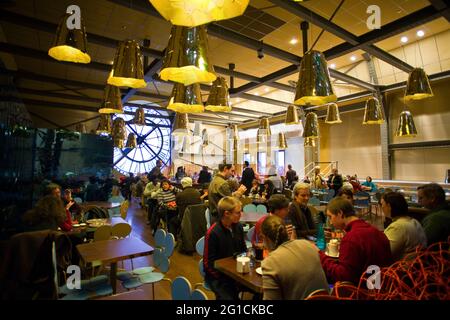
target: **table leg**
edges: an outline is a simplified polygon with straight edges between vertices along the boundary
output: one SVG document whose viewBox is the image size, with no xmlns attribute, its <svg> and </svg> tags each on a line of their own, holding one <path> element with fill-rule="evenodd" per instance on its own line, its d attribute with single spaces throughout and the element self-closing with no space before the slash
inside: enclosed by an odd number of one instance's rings
<svg viewBox="0 0 450 320">
<path fill-rule="evenodd" d="M 116 285 L 117 281 L 116 277 L 117 273 L 117 262 L 114 262 L 110 264 L 110 283 L 112 287 L 113 294 L 116 294 Z"/>
</svg>

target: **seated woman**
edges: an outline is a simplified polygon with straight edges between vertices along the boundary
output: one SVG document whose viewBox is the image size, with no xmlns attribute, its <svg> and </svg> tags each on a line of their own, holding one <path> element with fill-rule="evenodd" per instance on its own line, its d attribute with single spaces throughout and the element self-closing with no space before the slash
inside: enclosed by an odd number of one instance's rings
<svg viewBox="0 0 450 320">
<path fill-rule="evenodd" d="M 264 189 L 261 195 L 263 199 L 264 199 L 268 200 L 272 195 L 273 194 L 277 193 L 276 192 L 273 182 L 271 180 L 267 180 L 267 178 L 264 182 Z"/>
<path fill-rule="evenodd" d="M 273 215 L 266 218 L 262 225 L 262 234 L 265 247 L 270 251 L 269 256 L 262 261 L 263 285 L 263 300 L 293 300 L 304 299 L 311 293 L 316 290 L 323 289 L 328 290 L 328 285 L 325 274 L 321 266 L 318 250 L 313 244 L 306 240 L 290 240 L 286 229 L 281 218 L 277 216 Z"/>
<path fill-rule="evenodd" d="M 50 195 L 46 195 L 37 202 L 34 208 L 26 212 L 23 217 L 23 220 L 27 227 L 26 229 L 29 231 L 34 231 L 50 229 L 51 230 L 57 230 L 58 226 L 65 225 L 65 221 L 67 220 L 67 214 L 63 202 L 61 198 Z"/>
<path fill-rule="evenodd" d="M 122 195 L 119 186 L 114 186 L 112 187 L 111 196 L 108 200 L 108 202 L 121 203 L 124 201 L 125 201 L 125 199 Z M 120 207 L 116 207 L 117 208 L 108 209 L 110 216 L 120 216 Z"/>
<path fill-rule="evenodd" d="M 249 193 L 249 196 L 252 197 L 260 196 L 260 184 L 258 180 L 256 179 L 255 178 L 252 182 L 252 186 Z"/>
<path fill-rule="evenodd" d="M 177 227 L 175 224 L 175 219 L 178 213 L 176 202 L 176 194 L 181 191 L 181 190 L 171 185 L 169 180 L 163 180 L 161 183 L 161 188 L 156 195 L 156 199 L 158 203 L 159 208 L 158 212 L 154 216 L 153 225 L 153 229 L 155 233 L 159 223 L 160 218 L 165 218 L 168 224 L 167 229 L 168 227 L 169 232 L 176 235 L 176 231 Z"/>
<path fill-rule="evenodd" d="M 427 247 L 427 239 L 422 225 L 415 219 L 408 216 L 408 205 L 403 195 L 396 192 L 391 192 L 382 194 L 381 205 L 384 215 L 392 218 L 392 223 L 388 226 L 384 232 L 390 242 L 391 252 L 394 260 L 402 259 L 407 253 L 414 251 L 417 246 Z"/>
<path fill-rule="evenodd" d="M 376 192 L 377 190 L 377 186 L 372 181 L 372 179 L 369 175 L 366 179 L 366 181 L 362 183 L 362 188 L 364 191 L 371 192 Z"/>
</svg>

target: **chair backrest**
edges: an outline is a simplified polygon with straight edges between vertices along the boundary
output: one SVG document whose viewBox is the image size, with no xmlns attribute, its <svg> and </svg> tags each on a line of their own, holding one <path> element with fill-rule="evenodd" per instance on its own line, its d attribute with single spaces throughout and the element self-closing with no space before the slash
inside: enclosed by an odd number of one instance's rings
<svg viewBox="0 0 450 320">
<path fill-rule="evenodd" d="M 204 236 L 202 237 L 197 241 L 196 246 L 196 252 L 201 256 L 203 256 L 204 248 L 205 238 Z"/>
<path fill-rule="evenodd" d="M 247 239 L 250 241 L 252 241 L 252 238 L 255 231 L 255 226 L 254 226 L 250 228 L 247 233 Z"/>
<path fill-rule="evenodd" d="M 332 290 L 331 295 L 334 296 L 339 299 L 356 299 L 356 298 L 358 294 L 358 289 L 353 283 L 345 281 L 345 282 L 336 282 Z"/>
<path fill-rule="evenodd" d="M 191 296 L 191 300 L 208 300 L 208 298 L 204 292 L 198 289 L 196 289 L 192 292 Z"/>
<path fill-rule="evenodd" d="M 192 288 L 191 284 L 188 279 L 182 276 L 177 276 L 173 281 L 171 285 L 171 289 L 172 299 L 175 300 L 190 300 L 191 298 Z"/>
<path fill-rule="evenodd" d="M 172 233 L 168 233 L 165 239 L 163 249 L 164 247 L 164 255 L 168 258 L 170 258 L 172 255 L 174 251 L 175 245 L 175 238 L 173 234 Z"/>
<path fill-rule="evenodd" d="M 253 204 L 248 204 L 244 206 L 243 209 L 244 212 L 257 212 L 257 207 Z"/>
<path fill-rule="evenodd" d="M 316 197 L 311 197 L 308 203 L 309 205 L 314 206 L 320 206 L 320 200 Z"/>
<path fill-rule="evenodd" d="M 120 206 L 120 214 L 123 219 L 126 219 L 129 206 L 129 202 L 130 201 L 126 200 L 122 202 Z"/>
<path fill-rule="evenodd" d="M 206 225 L 207 223 L 206 228 L 209 229 L 211 225 L 211 218 L 209 209 L 208 207 L 205 211 L 205 215 Z"/>
<path fill-rule="evenodd" d="M 164 253 L 162 248 L 155 248 L 154 251 L 153 256 L 154 266 L 158 268 L 162 273 L 167 273 L 170 267 L 170 259 L 167 258 Z"/>
<path fill-rule="evenodd" d="M 107 225 L 104 225 L 97 228 L 94 233 L 94 241 L 96 241 L 109 240 L 111 236 L 111 232 L 112 230 L 111 226 Z"/>
<path fill-rule="evenodd" d="M 318 289 L 309 294 L 305 299 L 306 300 L 337 300 L 337 298 L 329 294 L 328 290 L 324 289 Z"/>
<path fill-rule="evenodd" d="M 326 189 L 327 194 L 331 196 L 332 197 L 334 197 L 336 192 L 334 189 Z"/>
<path fill-rule="evenodd" d="M 155 233 L 154 238 L 155 242 L 155 246 L 159 248 L 163 248 L 165 244 L 166 235 L 166 231 L 163 229 L 157 229 L 157 230 Z"/>
<path fill-rule="evenodd" d="M 203 257 L 201 260 L 200 258 L 199 265 L 199 272 L 203 279 L 205 276 L 205 274 L 203 262 Z"/>
<path fill-rule="evenodd" d="M 131 232 L 132 228 L 128 223 L 118 223 L 111 228 L 111 236 L 120 238 L 124 238 L 128 236 Z"/>
<path fill-rule="evenodd" d="M 267 212 L 267 207 L 265 205 L 261 204 L 259 204 L 258 206 L 257 204 L 256 211 L 256 212 L 264 214 L 268 213 Z"/>
</svg>

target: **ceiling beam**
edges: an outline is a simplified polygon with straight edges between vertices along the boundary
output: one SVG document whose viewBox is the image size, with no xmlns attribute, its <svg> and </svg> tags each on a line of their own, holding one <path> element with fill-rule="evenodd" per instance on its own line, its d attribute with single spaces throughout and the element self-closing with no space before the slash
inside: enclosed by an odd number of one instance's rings
<svg viewBox="0 0 450 320">
<path fill-rule="evenodd" d="M 449 22 L 450 22 L 450 12 L 449 8 L 448 1 L 442 0 L 429 0 L 430 4 L 435 8 L 440 11 L 442 16 Z"/>
</svg>

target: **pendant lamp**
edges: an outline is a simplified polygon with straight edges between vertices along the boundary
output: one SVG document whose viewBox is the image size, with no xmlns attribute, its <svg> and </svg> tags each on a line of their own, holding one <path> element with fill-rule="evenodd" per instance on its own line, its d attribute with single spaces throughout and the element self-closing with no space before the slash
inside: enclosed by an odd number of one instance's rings
<svg viewBox="0 0 450 320">
<path fill-rule="evenodd" d="M 307 147 L 316 147 L 316 140 L 318 139 L 312 138 L 305 138 L 304 141 L 304 146 Z"/>
<path fill-rule="evenodd" d="M 433 94 L 429 80 L 427 75 L 422 68 L 415 68 L 410 74 L 407 82 L 407 86 L 405 92 L 405 101 L 415 100 L 419 100 L 431 97 L 433 96 Z"/>
<path fill-rule="evenodd" d="M 141 50 L 139 44 L 134 40 L 121 41 L 117 49 L 112 69 L 107 82 L 108 84 L 120 87 L 121 86 L 135 88 L 142 88 L 146 86 L 146 83 L 144 79 L 143 63 Z"/>
<path fill-rule="evenodd" d="M 111 134 L 112 126 L 112 120 L 110 115 L 108 114 L 101 114 L 100 117 L 98 126 L 96 132 L 98 134 Z"/>
<path fill-rule="evenodd" d="M 306 138 L 318 138 L 319 136 L 319 131 L 318 118 L 316 113 L 312 112 L 311 112 L 306 115 L 305 125 L 304 128 L 303 137 Z"/>
<path fill-rule="evenodd" d="M 278 149 L 280 150 L 284 150 L 288 148 L 287 143 L 285 135 L 283 132 L 280 132 L 278 136 Z"/>
<path fill-rule="evenodd" d="M 180 83 L 175 83 L 173 87 L 172 94 L 168 104 L 167 109 L 172 110 L 178 113 L 200 113 L 204 112 L 204 106 L 201 98 L 201 94 L 200 85 L 197 83 L 187 86 Z"/>
<path fill-rule="evenodd" d="M 342 123 L 342 120 L 340 118 L 340 116 L 338 106 L 336 103 L 329 103 L 327 109 L 327 115 L 325 121 L 325 123 L 332 124 L 337 124 Z"/>
<path fill-rule="evenodd" d="M 90 63 L 91 59 L 87 51 L 87 44 L 85 27 L 80 16 L 80 28 L 69 29 L 67 25 L 72 14 L 67 13 L 62 18 L 58 26 L 56 36 L 52 46 L 48 52 L 49 56 L 59 61 L 63 61 L 79 63 Z"/>
<path fill-rule="evenodd" d="M 337 97 L 334 91 L 331 83 L 326 59 L 322 53 L 318 51 L 313 50 L 306 53 L 303 57 L 300 64 L 299 77 L 297 84 L 294 102 L 297 105 L 305 105 L 309 104 L 316 105 L 321 105 L 337 101 Z"/>
<path fill-rule="evenodd" d="M 209 61 L 207 37 L 206 26 L 202 26 L 190 28 L 187 27 L 173 26 L 171 32 L 168 45 L 166 49 L 160 74 L 161 80 L 177 82 L 186 85 L 196 83 L 212 83 L 217 77 L 214 71 L 213 65 Z"/>
<path fill-rule="evenodd" d="M 133 133 L 129 133 L 126 143 L 126 148 L 136 148 L 137 144 L 137 140 L 135 135 Z"/>
<path fill-rule="evenodd" d="M 205 24 L 214 21 L 229 19 L 242 15 L 249 4 L 249 0 L 149 0 L 154 7 L 165 19 L 170 21 L 174 25 L 186 26 L 191 27 Z"/>
<path fill-rule="evenodd" d="M 371 97 L 366 101 L 365 110 L 363 124 L 381 124 L 385 122 L 384 117 L 382 109 L 378 99 L 374 98 L 375 97 Z"/>
<path fill-rule="evenodd" d="M 176 113 L 172 131 L 172 135 L 175 136 L 180 136 L 189 135 L 190 130 L 189 129 L 189 125 L 188 114 L 186 113 Z"/>
<path fill-rule="evenodd" d="M 113 122 L 112 135 L 114 139 L 118 139 L 123 140 L 127 138 L 126 133 L 125 123 L 124 119 L 120 118 L 116 118 Z"/>
<path fill-rule="evenodd" d="M 258 136 L 266 136 L 270 137 L 271 136 L 271 132 L 269 118 L 265 117 L 260 120 L 260 124 L 258 130 Z"/>
<path fill-rule="evenodd" d="M 107 84 L 105 87 L 103 100 L 100 108 L 97 112 L 104 114 L 119 114 L 124 113 L 123 111 L 123 107 L 121 99 L 121 95 L 120 88 L 115 86 L 109 85 Z"/>
<path fill-rule="evenodd" d="M 406 111 L 401 112 L 398 122 L 398 128 L 397 126 L 396 136 L 399 137 L 415 137 L 417 134 L 417 130 L 414 122 L 413 117 L 410 111 L 404 110 Z"/>
<path fill-rule="evenodd" d="M 297 107 L 294 105 L 289 105 L 286 114 L 285 123 L 286 125 L 290 125 L 299 124 L 299 119 Z"/>
<path fill-rule="evenodd" d="M 144 126 L 146 125 L 145 116 L 145 112 L 143 108 L 141 107 L 140 107 L 136 109 L 135 116 L 133 120 L 133 123 L 138 126 Z"/>
<path fill-rule="evenodd" d="M 209 94 L 205 109 L 210 111 L 217 112 L 230 112 L 231 110 L 230 100 L 228 88 L 225 78 L 219 76 L 213 83 Z"/>
</svg>

